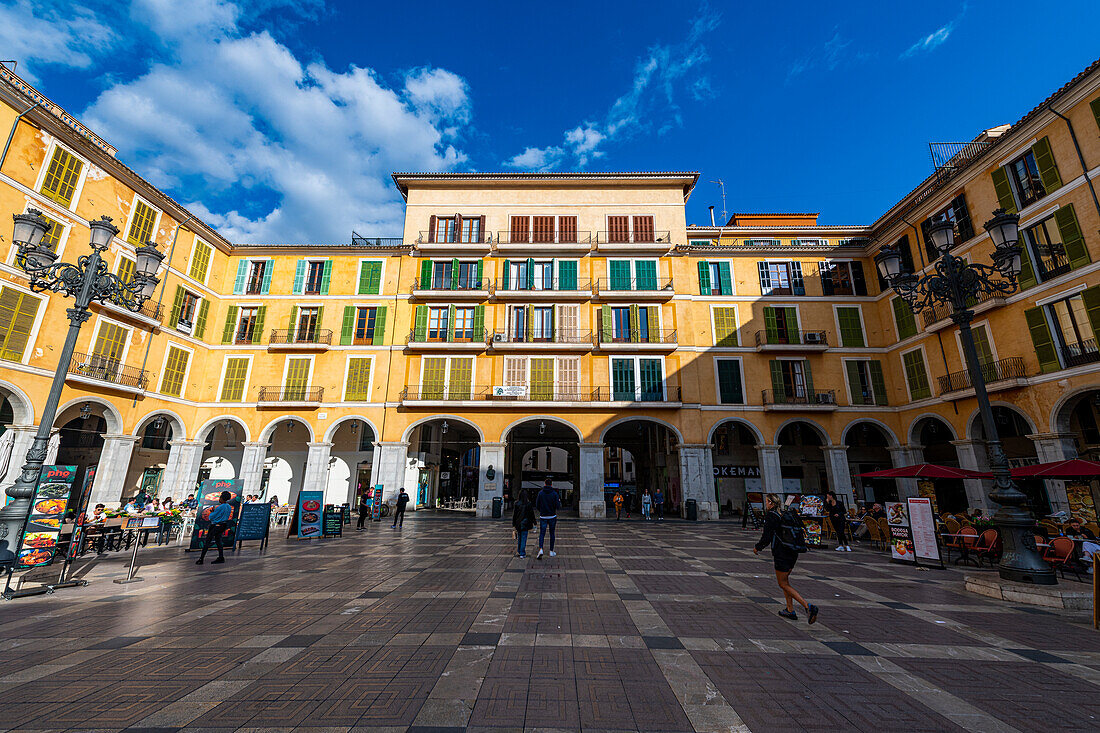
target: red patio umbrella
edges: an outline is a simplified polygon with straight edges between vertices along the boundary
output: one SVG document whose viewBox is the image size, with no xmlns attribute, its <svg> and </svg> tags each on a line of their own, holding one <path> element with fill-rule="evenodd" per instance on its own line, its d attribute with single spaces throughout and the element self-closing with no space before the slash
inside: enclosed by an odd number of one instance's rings
<svg viewBox="0 0 1100 733">
<path fill-rule="evenodd" d="M 926 463 L 863 473 L 859 476 L 867 478 L 929 478 L 972 479 L 985 477 L 982 473 L 965 469 Z"/>
<path fill-rule="evenodd" d="M 1095 478 L 1100 477 L 1100 462 L 1075 458 L 1070 459 L 1019 467 L 1011 470 L 1011 475 L 1016 478 L 1047 478 L 1051 479 L 1074 478 Z"/>
</svg>

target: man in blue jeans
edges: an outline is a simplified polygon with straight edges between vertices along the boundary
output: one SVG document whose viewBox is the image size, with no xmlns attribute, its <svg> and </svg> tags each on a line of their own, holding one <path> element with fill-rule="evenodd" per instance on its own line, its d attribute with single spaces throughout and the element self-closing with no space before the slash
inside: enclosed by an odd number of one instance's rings
<svg viewBox="0 0 1100 733">
<path fill-rule="evenodd" d="M 560 507 L 560 498 L 558 492 L 553 488 L 551 480 L 547 478 L 536 499 L 536 505 L 539 515 L 539 548 L 537 559 L 541 559 L 544 553 L 543 549 L 546 530 L 549 529 L 550 541 L 550 557 L 556 556 L 554 549 L 557 512 Z"/>
</svg>

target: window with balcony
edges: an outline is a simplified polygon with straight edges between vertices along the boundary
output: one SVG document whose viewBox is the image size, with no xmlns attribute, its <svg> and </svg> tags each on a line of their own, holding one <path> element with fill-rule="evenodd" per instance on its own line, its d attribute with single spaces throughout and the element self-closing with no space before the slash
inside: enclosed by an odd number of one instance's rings
<svg viewBox="0 0 1100 733">
<path fill-rule="evenodd" d="M 474 329 L 475 307 L 458 307 L 454 309 L 454 329 L 453 340 L 457 342 L 469 342 L 473 341 L 475 336 Z"/>
<path fill-rule="evenodd" d="M 612 331 L 612 341 L 617 342 L 628 342 L 631 340 L 630 333 L 631 329 L 630 322 L 630 307 L 611 307 Z"/>
<path fill-rule="evenodd" d="M 744 404 L 744 396 L 742 384 L 741 359 L 731 359 L 721 358 L 715 359 L 719 404 Z"/>
<path fill-rule="evenodd" d="M 867 295 L 867 290 L 862 263 L 854 261 L 821 261 L 819 265 L 819 269 L 823 294 L 827 296 L 836 295 L 861 296 Z"/>
<path fill-rule="evenodd" d="M 1056 301 L 1045 306 L 1049 315 L 1049 321 L 1053 325 L 1054 337 L 1064 365 L 1070 367 L 1100 361 L 1100 352 L 1093 323 L 1100 316 L 1100 312 L 1091 313 L 1081 293 Z"/>
<path fill-rule="evenodd" d="M 84 162 L 57 144 L 54 149 L 39 191 L 45 196 L 67 208 L 71 207 L 84 165 Z"/>
<path fill-rule="evenodd" d="M 607 242 L 612 243 L 650 243 L 655 242 L 654 218 L 650 216 L 628 216 L 619 215 L 607 217 Z"/>
<path fill-rule="evenodd" d="M 884 373 L 881 362 L 877 360 L 844 360 L 845 368 L 852 405 L 867 406 L 874 405 L 883 406 L 889 404 L 885 386 Z"/>
<path fill-rule="evenodd" d="M 0 287 L 0 359 L 19 362 L 24 358 L 35 319 L 41 302 L 39 298 L 9 287 Z"/>
<path fill-rule="evenodd" d="M 437 243 L 452 243 L 456 241 L 456 219 L 440 217 L 436 219 L 433 241 Z"/>
<path fill-rule="evenodd" d="M 1034 280 L 1042 282 L 1066 273 L 1090 261 L 1072 205 L 1059 209 L 1051 216 L 1023 230 L 1024 242 L 1028 250 L 1025 254 L 1025 269 L 1021 274 L 1021 285 L 1034 284 Z M 1034 265 L 1033 275 L 1027 272 L 1032 261 Z M 1029 253 L 1031 262 L 1026 262 Z"/>
<path fill-rule="evenodd" d="M 430 341 L 448 341 L 450 309 L 447 307 L 430 307 L 428 310 L 427 333 L 427 339 Z"/>
<path fill-rule="evenodd" d="M 290 401 L 300 401 L 305 400 L 309 386 L 312 360 L 308 358 L 288 358 L 283 387 L 283 399 Z"/>
<path fill-rule="evenodd" d="M 122 363 L 130 330 L 118 324 L 107 321 L 100 321 L 99 328 L 94 344 L 90 368 L 92 374 L 107 381 L 114 381 L 122 369 Z"/>
<path fill-rule="evenodd" d="M 473 357 L 431 357 L 422 360 L 421 399 L 469 399 L 472 394 Z"/>
<path fill-rule="evenodd" d="M 250 360 L 246 357 L 226 357 L 221 389 L 220 392 L 219 401 L 226 402 L 242 402 L 244 397 Z"/>
<path fill-rule="evenodd" d="M 299 342 L 308 343 L 313 343 L 317 341 L 317 336 L 321 315 L 321 311 L 320 307 L 299 307 L 295 316 L 292 317 L 292 322 L 294 329 L 294 340 Z"/>
<path fill-rule="evenodd" d="M 1040 200 L 1050 193 L 1061 187 L 1062 182 L 1048 137 L 1042 137 L 1029 150 L 1006 165 L 992 171 L 992 179 L 999 206 L 1009 212 L 1014 213 Z"/>
<path fill-rule="evenodd" d="M 903 367 L 911 401 L 914 401 L 931 397 L 931 389 L 924 358 L 923 352 L 919 348 L 902 354 Z"/>
<path fill-rule="evenodd" d="M 169 346 L 164 366 L 160 388 L 160 393 L 181 398 L 186 376 L 190 353 L 174 346 Z"/>
<path fill-rule="evenodd" d="M 654 291 L 658 290 L 657 265 L 657 260 L 614 260 L 608 260 L 608 289 L 615 291 Z"/>
<path fill-rule="evenodd" d="M 971 239 L 975 234 L 964 194 L 959 194 L 950 204 L 921 223 L 921 229 L 928 261 L 933 262 L 938 259 L 939 253 L 932 240 L 930 233 L 932 224 L 945 219 L 953 224 L 955 232 L 955 247 Z"/>
<path fill-rule="evenodd" d="M 1023 208 L 1044 197 L 1046 193 L 1032 151 L 1029 151 L 1006 166 L 1006 171 L 1017 198 L 1019 208 Z"/>
<path fill-rule="evenodd" d="M 449 261 L 438 261 L 432 263 L 432 270 L 431 289 L 450 289 L 452 284 L 453 274 L 453 263 Z"/>
<path fill-rule="evenodd" d="M 798 322 L 797 307 L 773 307 L 769 306 L 764 308 L 765 333 L 768 344 L 801 344 L 801 336 Z"/>
<path fill-rule="evenodd" d="M 611 359 L 612 399 L 616 401 L 664 401 L 665 397 L 663 370 L 663 360 L 656 358 L 625 357 Z"/>
<path fill-rule="evenodd" d="M 812 401 L 814 392 L 813 388 L 812 375 L 809 363 L 804 360 L 780 359 L 769 362 L 772 390 L 772 401 L 777 404 L 794 403 L 808 403 Z"/>
<path fill-rule="evenodd" d="M 527 387 L 529 400 L 558 400 L 569 401 L 576 400 L 579 395 L 579 359 L 575 357 L 507 357 L 504 364 L 504 386 Z"/>
<path fill-rule="evenodd" d="M 805 291 L 801 263 L 796 261 L 760 261 L 758 267 L 761 295 L 805 295 Z"/>
</svg>

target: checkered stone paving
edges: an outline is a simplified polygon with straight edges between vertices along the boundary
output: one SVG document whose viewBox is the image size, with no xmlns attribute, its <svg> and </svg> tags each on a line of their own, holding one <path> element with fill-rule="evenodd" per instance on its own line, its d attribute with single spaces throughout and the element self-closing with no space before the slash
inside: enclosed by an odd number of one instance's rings
<svg viewBox="0 0 1100 733">
<path fill-rule="evenodd" d="M 770 557 L 751 554 L 757 533 L 726 524 L 561 521 L 557 558 L 514 558 L 507 522 L 411 515 L 400 532 L 380 523 L 333 540 L 291 541 L 274 537 L 266 553 L 247 547 L 223 566 L 197 568 L 180 547 L 148 548 L 139 555 L 141 583 L 119 586 L 128 556 L 77 563 L 89 586 L 0 604 L 0 730 L 145 731 L 481 731 L 535 730 L 650 731 L 1100 731 L 1100 635 L 1083 616 L 991 601 L 964 591 L 960 569 L 926 570 L 890 564 L 881 551 L 813 551 L 800 559 L 792 580 L 822 610 L 818 624 L 783 620 Z"/>
</svg>

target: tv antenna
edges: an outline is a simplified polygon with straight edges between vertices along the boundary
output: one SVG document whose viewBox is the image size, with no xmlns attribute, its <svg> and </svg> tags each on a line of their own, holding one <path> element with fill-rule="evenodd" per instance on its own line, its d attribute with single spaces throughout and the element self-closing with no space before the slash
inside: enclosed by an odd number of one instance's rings
<svg viewBox="0 0 1100 733">
<path fill-rule="evenodd" d="M 723 227 L 728 220 L 728 215 L 726 205 L 726 194 L 724 181 L 721 179 L 711 181 L 719 186 L 721 190 L 722 204 L 722 215 Z"/>
</svg>

